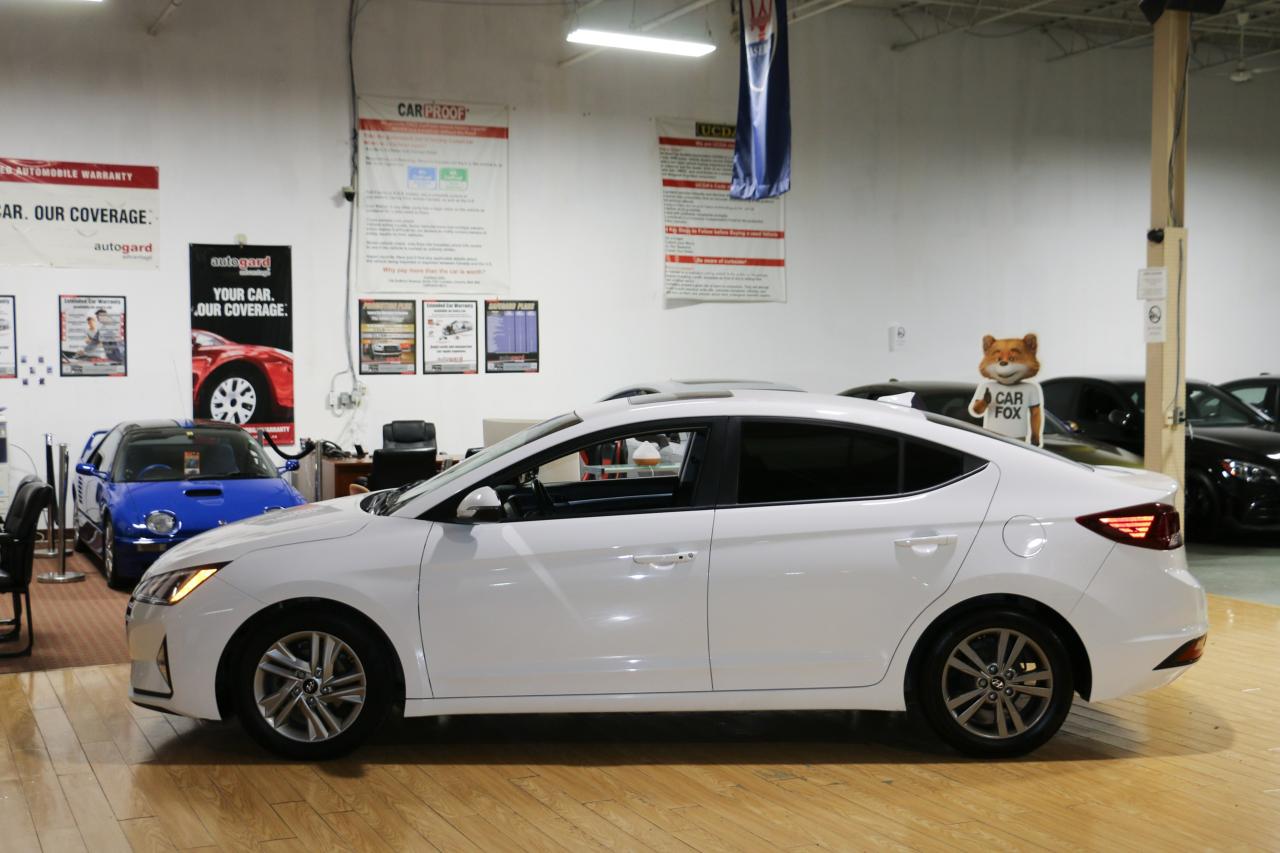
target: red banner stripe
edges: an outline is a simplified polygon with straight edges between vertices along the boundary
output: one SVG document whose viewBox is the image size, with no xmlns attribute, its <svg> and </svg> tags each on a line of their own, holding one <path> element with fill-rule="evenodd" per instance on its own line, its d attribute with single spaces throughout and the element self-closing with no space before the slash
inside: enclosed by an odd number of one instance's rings
<svg viewBox="0 0 1280 853">
<path fill-rule="evenodd" d="M 659 145 L 728 149 L 735 149 L 735 142 L 731 140 L 705 139 L 659 136 Z"/>
<path fill-rule="evenodd" d="M 478 125 L 428 123 L 418 122 L 361 118 L 359 124 L 361 130 L 436 135 L 507 139 L 510 130 L 505 127 L 482 126 Z"/>
<path fill-rule="evenodd" d="M 785 259 L 757 258 L 727 257 L 672 255 L 666 255 L 666 263 L 748 266 L 773 266 L 780 267 L 785 266 Z"/>
<path fill-rule="evenodd" d="M 666 226 L 666 233 L 679 235 L 740 238 L 784 239 L 784 231 L 697 227 L 677 226 Z"/>
<path fill-rule="evenodd" d="M 672 188 L 725 191 L 729 190 L 730 186 L 730 182 L 696 181 L 672 179 L 663 179 L 662 183 L 663 187 Z"/>
<path fill-rule="evenodd" d="M 159 183 L 158 167 L 145 166 L 4 158 L 0 158 L 0 182 L 6 182 L 143 189 L 158 189 Z"/>
</svg>

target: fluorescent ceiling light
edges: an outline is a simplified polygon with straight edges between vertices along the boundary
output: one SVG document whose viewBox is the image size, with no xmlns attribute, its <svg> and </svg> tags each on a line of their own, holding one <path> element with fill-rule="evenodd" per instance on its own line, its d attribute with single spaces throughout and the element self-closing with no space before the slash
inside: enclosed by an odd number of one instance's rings
<svg viewBox="0 0 1280 853">
<path fill-rule="evenodd" d="M 573 43 L 691 57 L 703 56 L 715 50 L 715 44 L 652 37 L 621 32 L 613 32 L 579 28 L 567 34 L 567 41 Z"/>
</svg>

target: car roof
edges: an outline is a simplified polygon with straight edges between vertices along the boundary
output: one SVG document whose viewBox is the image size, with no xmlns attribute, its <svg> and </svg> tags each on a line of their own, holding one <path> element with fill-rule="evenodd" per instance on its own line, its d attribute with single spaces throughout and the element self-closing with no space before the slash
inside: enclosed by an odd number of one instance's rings
<svg viewBox="0 0 1280 853">
<path fill-rule="evenodd" d="M 972 394 L 976 387 L 976 382 L 922 381 L 892 379 L 887 382 L 862 385 L 848 389 L 840 394 L 847 395 L 854 392 L 895 393 L 915 392 L 919 394 L 954 393 Z"/>
<path fill-rule="evenodd" d="M 1065 381 L 1073 381 L 1077 382 L 1088 381 L 1119 386 L 1145 385 L 1145 376 L 1140 374 L 1115 374 L 1113 375 L 1072 375 L 1055 377 L 1041 381 L 1042 384 Z M 1190 385 L 1208 385 L 1212 384 L 1193 378 L 1187 378 L 1186 383 Z"/>
<path fill-rule="evenodd" d="M 168 428 L 191 429 L 211 429 L 243 431 L 241 427 L 226 422 L 207 420 L 196 420 L 188 419 L 152 419 L 127 422 L 120 424 L 121 429 L 126 432 L 141 429 L 159 429 Z"/>
<path fill-rule="evenodd" d="M 600 399 L 609 400 L 620 394 L 637 389 L 651 389 L 649 393 L 663 394 L 705 390 L 709 391 L 730 390 L 772 390 L 794 392 L 804 391 L 797 386 L 764 380 L 734 379 L 668 379 L 654 382 L 638 382 L 619 387 Z"/>
</svg>

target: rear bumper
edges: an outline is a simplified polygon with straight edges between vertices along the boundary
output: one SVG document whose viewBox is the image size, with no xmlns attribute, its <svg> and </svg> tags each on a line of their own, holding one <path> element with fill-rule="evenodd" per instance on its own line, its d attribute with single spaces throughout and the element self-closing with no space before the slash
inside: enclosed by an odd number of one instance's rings
<svg viewBox="0 0 1280 853">
<path fill-rule="evenodd" d="M 1186 672 L 1189 666 L 1160 667 L 1179 647 L 1208 633 L 1207 601 L 1203 589 L 1186 568 L 1185 550 L 1157 551 L 1117 544 L 1069 616 L 1088 652 L 1093 677 L 1090 700 L 1097 701 L 1140 692 L 1168 684 Z"/>
</svg>

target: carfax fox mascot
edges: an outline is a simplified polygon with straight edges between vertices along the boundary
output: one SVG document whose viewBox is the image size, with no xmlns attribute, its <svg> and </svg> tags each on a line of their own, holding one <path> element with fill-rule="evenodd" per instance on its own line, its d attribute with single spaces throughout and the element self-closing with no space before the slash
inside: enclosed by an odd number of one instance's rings
<svg viewBox="0 0 1280 853">
<path fill-rule="evenodd" d="M 1035 334 L 1028 334 L 1021 338 L 996 339 L 991 334 L 983 337 L 983 357 L 978 368 L 984 379 L 979 384 L 968 409 L 971 415 L 983 418 L 983 427 L 1002 436 L 1030 442 L 1038 446 L 1043 446 L 1043 396 L 1041 387 L 1032 378 L 1038 374 L 1040 367 L 1037 357 L 1038 340 Z"/>
</svg>

